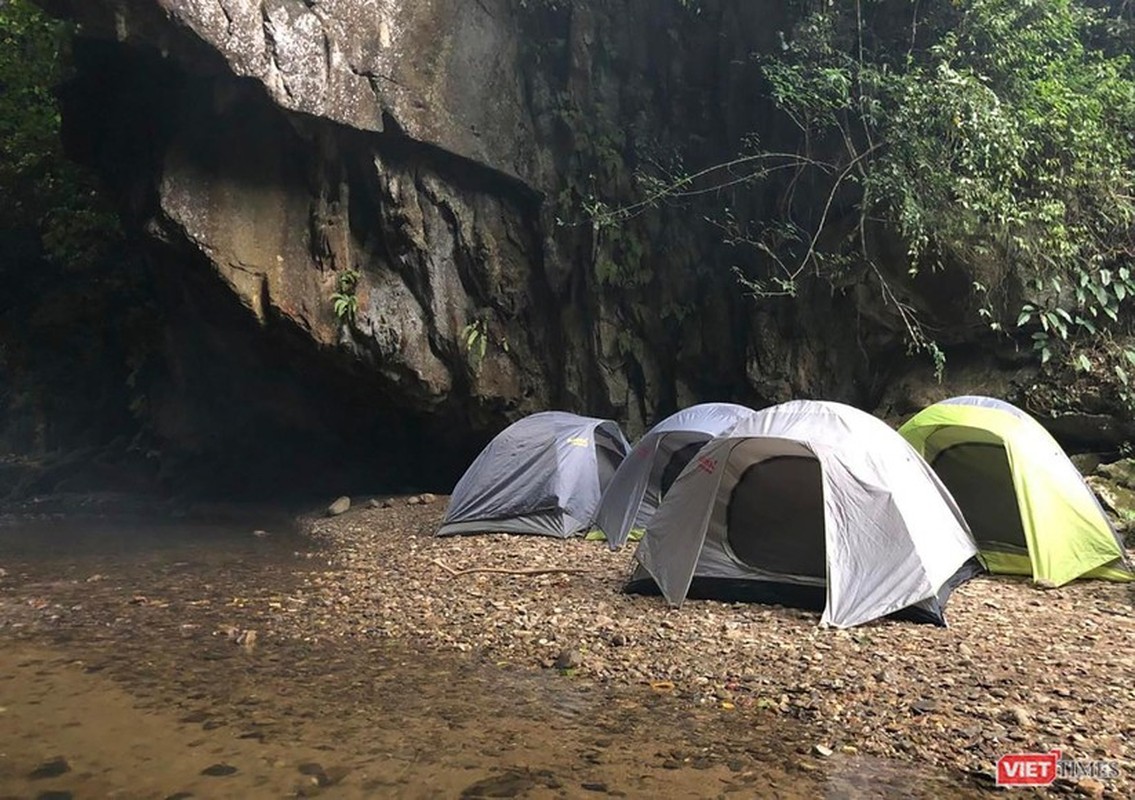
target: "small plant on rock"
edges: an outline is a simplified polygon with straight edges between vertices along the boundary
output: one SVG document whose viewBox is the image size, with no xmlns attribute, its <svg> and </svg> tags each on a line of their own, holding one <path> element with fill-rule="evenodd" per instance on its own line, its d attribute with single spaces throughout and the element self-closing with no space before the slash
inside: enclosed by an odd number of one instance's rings
<svg viewBox="0 0 1135 800">
<path fill-rule="evenodd" d="M 354 322 L 357 311 L 357 301 L 356 290 L 360 275 L 358 271 L 352 269 L 342 272 L 337 278 L 337 291 L 331 295 L 334 312 L 342 324 L 350 324 Z"/>
<path fill-rule="evenodd" d="M 488 322 L 483 318 L 477 318 L 462 328 L 461 340 L 475 370 L 479 368 L 485 357 L 489 340 L 491 335 L 488 329 Z M 503 337 L 493 337 L 494 343 L 505 353 L 511 352 L 507 338 Z"/>
</svg>

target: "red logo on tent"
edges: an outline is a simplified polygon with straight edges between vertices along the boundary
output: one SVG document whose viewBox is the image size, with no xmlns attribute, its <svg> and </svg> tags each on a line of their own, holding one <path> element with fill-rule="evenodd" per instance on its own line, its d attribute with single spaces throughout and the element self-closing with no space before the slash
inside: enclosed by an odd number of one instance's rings
<svg viewBox="0 0 1135 800">
<path fill-rule="evenodd" d="M 706 456 L 698 458 L 697 467 L 709 474 L 713 474 L 717 467 L 717 460 Z"/>
<path fill-rule="evenodd" d="M 1057 766 L 1061 756 L 1061 750 L 1053 750 L 1046 754 L 1026 753 L 1006 754 L 999 758 L 996 767 L 996 782 L 998 786 L 1049 786 L 1057 776 Z"/>
</svg>

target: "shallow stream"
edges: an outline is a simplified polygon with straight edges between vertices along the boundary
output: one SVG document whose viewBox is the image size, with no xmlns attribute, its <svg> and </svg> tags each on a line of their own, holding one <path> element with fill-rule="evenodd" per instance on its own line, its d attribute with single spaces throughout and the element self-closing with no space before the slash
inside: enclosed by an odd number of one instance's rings
<svg viewBox="0 0 1135 800">
<path fill-rule="evenodd" d="M 549 671 L 510 667 L 385 639 L 334 640 L 307 629 L 300 636 L 276 630 L 262 610 L 296 588 L 328 559 L 278 512 L 251 509 L 199 519 L 52 516 L 2 519 L 0 535 L 0 798 L 272 798 L 301 796 L 358 797 L 707 797 L 818 798 L 979 796 L 959 777 L 844 753 L 817 759 L 806 728 L 770 714 L 732 714 L 696 707 L 645 687 L 605 687 Z"/>
</svg>

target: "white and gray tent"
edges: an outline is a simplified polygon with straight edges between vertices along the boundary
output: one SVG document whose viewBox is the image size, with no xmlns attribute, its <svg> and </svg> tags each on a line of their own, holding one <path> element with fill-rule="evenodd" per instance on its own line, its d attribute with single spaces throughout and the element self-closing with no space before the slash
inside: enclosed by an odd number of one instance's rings
<svg viewBox="0 0 1135 800">
<path fill-rule="evenodd" d="M 495 437 L 478 456 L 454 488 L 443 522 L 436 535 L 494 532 L 529 533 L 568 538 L 590 528 L 602 494 L 630 447 L 616 422 L 561 412 L 540 412 L 518 420 Z"/>
<path fill-rule="evenodd" d="M 623 546 L 633 530 L 643 531 L 666 492 L 686 465 L 705 443 L 732 427 L 742 418 L 757 413 L 748 407 L 729 403 L 704 403 L 686 408 L 657 423 L 640 439 L 620 466 L 603 496 L 596 519 L 596 526 L 603 532 L 612 551 Z"/>
<path fill-rule="evenodd" d="M 823 608 L 821 623 L 844 628 L 893 614 L 944 624 L 943 606 L 953 586 L 981 570 L 974 541 L 958 508 L 932 470 L 903 438 L 879 419 L 849 406 L 822 401 L 792 401 L 755 413 L 704 446 L 676 480 L 650 522 L 635 556 L 639 565 L 628 586 L 628 591 L 660 591 L 671 605 L 680 606 L 688 596 L 751 600 Z"/>
</svg>

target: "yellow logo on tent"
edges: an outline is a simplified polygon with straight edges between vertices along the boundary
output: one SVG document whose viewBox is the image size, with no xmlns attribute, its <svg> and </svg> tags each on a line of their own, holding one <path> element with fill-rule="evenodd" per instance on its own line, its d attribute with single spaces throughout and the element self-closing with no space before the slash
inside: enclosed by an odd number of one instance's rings
<svg viewBox="0 0 1135 800">
<path fill-rule="evenodd" d="M 568 444 L 580 447 L 587 447 L 590 442 L 588 438 L 584 437 L 572 437 L 567 440 Z"/>
</svg>

